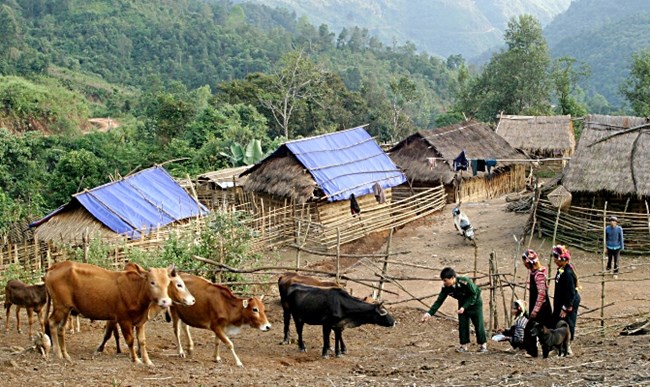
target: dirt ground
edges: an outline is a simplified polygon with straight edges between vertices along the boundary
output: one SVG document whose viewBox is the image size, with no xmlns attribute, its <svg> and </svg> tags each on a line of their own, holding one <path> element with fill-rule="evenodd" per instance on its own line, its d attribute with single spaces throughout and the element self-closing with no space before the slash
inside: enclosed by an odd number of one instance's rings
<svg viewBox="0 0 650 387">
<path fill-rule="evenodd" d="M 650 283 L 649 257 L 623 257 L 620 279 L 606 283 L 606 304 L 614 303 L 605 309 L 609 329 L 604 337 L 597 333 L 600 301 L 600 277 L 591 276 L 601 269 L 600 257 L 577 250 L 572 251 L 573 261 L 578 268 L 582 283 L 582 315 L 578 317 L 577 337 L 573 344 L 574 356 L 566 358 L 531 359 L 518 352 L 508 351 L 509 344 L 489 342 L 489 353 L 455 353 L 458 342 L 457 322 L 452 317 L 439 316 L 422 325 L 419 321 L 424 309 L 435 300 L 430 297 L 419 303 L 410 296 L 425 297 L 438 293 L 441 285 L 437 269 L 451 265 L 461 274 L 472 274 L 475 248 L 454 232 L 449 206 L 441 212 L 397 230 L 391 243 L 392 260 L 436 268 L 432 270 L 390 264 L 388 270 L 393 276 L 431 279 L 402 281 L 405 291 L 392 284 L 387 284 L 384 298 L 397 322 L 394 328 L 364 326 L 344 331 L 349 353 L 341 358 L 321 359 L 320 354 L 322 339 L 319 327 L 305 327 L 306 353 L 300 353 L 295 344 L 279 346 L 282 336 L 282 312 L 277 298 L 267 301 L 267 315 L 274 326 L 268 333 L 247 328 L 234 338 L 235 348 L 245 366 L 237 368 L 229 351 L 222 347 L 223 363 L 212 362 L 214 339 L 209 331 L 192 330 L 196 345 L 193 356 L 183 359 L 177 357 L 171 326 L 159 317 L 147 326 L 149 352 L 155 367 L 133 365 L 125 354 L 116 355 L 113 342 L 108 345 L 105 353 L 93 358 L 92 353 L 102 337 L 102 323 L 82 320 L 82 332 L 68 336 L 68 350 L 73 360 L 72 365 L 55 359 L 46 361 L 34 352 L 22 352 L 29 344 L 26 334 L 0 333 L 0 372 L 3 386 L 48 385 L 176 386 L 285 385 L 305 386 L 448 385 L 527 385 L 540 386 L 563 385 L 650 385 L 650 336 L 619 336 L 619 326 L 634 322 L 633 314 L 648 317 L 650 306 L 647 288 Z M 503 212 L 504 199 L 464 204 L 463 208 L 477 228 L 479 272 L 486 272 L 489 253 L 495 250 L 500 272 L 512 274 L 517 246 L 512 235 L 520 235 L 527 216 Z M 373 279 L 380 270 L 376 261 L 347 259 L 343 263 L 347 268 L 345 274 L 353 278 Z M 385 234 L 348 246 L 343 250 L 353 253 L 384 252 Z M 552 242 L 533 239 L 531 246 L 547 257 Z M 334 262 L 306 255 L 303 260 L 313 267 L 327 267 Z M 440 311 L 453 317 L 456 305 L 450 298 Z M 354 294 L 361 296 L 369 292 L 368 288 L 348 282 Z M 499 297 L 499 326 L 503 326 L 503 308 Z M 289 262 L 294 256 L 292 252 L 279 252 Z M 523 267 L 519 266 L 518 282 L 524 283 Z M 489 292 L 483 291 L 483 299 L 487 309 Z M 516 296 L 524 297 L 520 289 Z M 508 304 L 511 292 L 506 292 Z"/>
</svg>

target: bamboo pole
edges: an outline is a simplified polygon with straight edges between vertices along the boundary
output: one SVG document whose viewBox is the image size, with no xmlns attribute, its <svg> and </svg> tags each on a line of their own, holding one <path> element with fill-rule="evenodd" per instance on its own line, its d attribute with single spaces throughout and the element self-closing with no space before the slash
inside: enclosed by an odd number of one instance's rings
<svg viewBox="0 0 650 387">
<path fill-rule="evenodd" d="M 533 204 L 534 206 L 532 218 L 532 222 L 530 234 L 527 249 L 531 249 L 530 248 L 534 234 L 535 228 L 537 221 L 537 211 L 539 204 L 539 199 L 541 195 L 541 191 L 538 185 L 539 184 L 535 184 L 535 189 L 534 202 Z"/>
<path fill-rule="evenodd" d="M 298 247 L 301 245 L 300 235 L 301 231 L 301 221 L 299 220 L 297 221 L 296 242 L 296 259 L 295 268 L 298 269 L 300 268 L 300 257 L 302 249 L 302 248 Z"/>
<path fill-rule="evenodd" d="M 521 243 L 523 241 L 524 235 L 521 240 L 517 238 L 516 235 L 512 235 L 517 245 L 514 256 L 513 280 L 512 283 L 514 284 L 511 286 L 512 292 L 511 298 L 510 305 L 513 305 L 516 298 L 516 287 L 513 285 L 517 282 L 517 278 L 518 264 L 520 255 Z M 512 324 L 512 317 L 513 316 L 509 315 L 508 325 Z"/>
<path fill-rule="evenodd" d="M 382 277 L 380 280 L 379 285 L 379 289 L 377 294 L 377 298 L 381 298 L 382 292 L 384 285 L 384 280 L 383 276 L 387 276 L 388 261 L 390 257 L 390 251 L 392 240 L 394 229 L 395 228 L 391 228 L 389 233 L 389 237 L 387 243 L 386 255 L 383 263 L 382 272 Z"/>
<path fill-rule="evenodd" d="M 478 269 L 477 270 L 478 256 L 478 248 L 477 244 L 475 240 L 473 240 L 474 254 L 474 272 L 473 274 L 474 282 L 477 277 L 477 273 Z"/>
<path fill-rule="evenodd" d="M 556 239 L 558 227 L 560 219 L 561 210 L 561 206 L 558 206 L 558 208 L 555 222 L 553 235 L 552 242 L 552 249 L 556 244 Z M 553 259 L 552 251 L 549 255 L 548 263 L 547 265 L 548 269 L 549 277 L 548 281 L 550 281 L 550 275 L 552 267 Z"/>
<path fill-rule="evenodd" d="M 490 254 L 488 271 L 489 269 L 489 318 L 488 325 L 489 329 L 496 329 L 497 322 L 496 321 L 495 298 L 494 278 L 493 274 L 493 268 L 494 250 Z"/>
<path fill-rule="evenodd" d="M 336 275 L 335 279 L 336 283 L 340 283 L 340 229 L 337 227 L 336 231 L 337 233 L 336 255 Z"/>
<path fill-rule="evenodd" d="M 601 306 L 600 317 L 601 319 L 600 324 L 602 331 L 601 335 L 604 336 L 605 334 L 605 321 L 604 317 L 605 301 L 605 275 L 606 265 L 605 261 L 607 258 L 606 230 L 607 223 L 607 206 L 609 202 L 605 201 L 603 215 L 603 257 L 602 261 L 601 290 Z"/>
</svg>

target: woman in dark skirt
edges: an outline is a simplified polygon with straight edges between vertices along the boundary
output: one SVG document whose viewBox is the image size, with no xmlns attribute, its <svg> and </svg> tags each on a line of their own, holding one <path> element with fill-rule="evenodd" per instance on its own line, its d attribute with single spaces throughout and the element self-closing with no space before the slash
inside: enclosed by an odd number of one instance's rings
<svg viewBox="0 0 650 387">
<path fill-rule="evenodd" d="M 529 283 L 529 319 L 524 332 L 524 341 L 527 354 L 533 357 L 537 357 L 538 353 L 537 337 L 531 335 L 530 331 L 535 323 L 543 325 L 547 327 L 552 327 L 552 311 L 548 295 L 547 276 L 547 271 L 545 267 L 541 265 L 537 253 L 530 249 L 522 254 L 522 259 L 525 266 L 530 272 Z"/>
<path fill-rule="evenodd" d="M 562 245 L 558 245 L 553 248 L 552 254 L 557 268 L 557 272 L 555 278 L 555 286 L 553 307 L 554 311 L 553 316 L 553 321 L 554 325 L 561 320 L 566 321 L 570 328 L 572 342 L 574 338 L 578 309 L 580 304 L 581 298 L 578 292 L 578 281 L 574 266 L 570 262 L 571 258 L 569 250 Z M 568 355 L 572 355 L 572 351 L 569 345 L 568 351 Z"/>
</svg>

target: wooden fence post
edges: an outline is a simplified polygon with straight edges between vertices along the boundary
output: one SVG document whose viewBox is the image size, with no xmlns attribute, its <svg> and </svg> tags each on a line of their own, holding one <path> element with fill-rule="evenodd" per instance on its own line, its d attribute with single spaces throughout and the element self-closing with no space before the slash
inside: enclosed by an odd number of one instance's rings
<svg viewBox="0 0 650 387">
<path fill-rule="evenodd" d="M 604 316 L 605 294 L 605 277 L 607 254 L 606 232 L 607 222 L 607 209 L 608 203 L 606 200 L 604 205 L 603 220 L 603 257 L 601 267 L 601 306 L 600 315 L 601 335 L 605 337 L 605 321 Z"/>
<path fill-rule="evenodd" d="M 558 209 L 554 226 L 554 230 L 551 249 L 555 246 L 556 242 L 556 237 L 560 218 L 561 210 L 561 206 L 559 206 Z M 552 267 L 551 268 L 553 261 L 553 257 L 552 252 L 549 256 L 547 267 L 548 267 L 549 278 L 548 280 L 550 283 L 550 275 Z"/>
<path fill-rule="evenodd" d="M 340 281 L 340 229 L 338 226 L 336 229 L 337 238 L 336 249 L 336 282 L 339 283 Z"/>
<path fill-rule="evenodd" d="M 497 323 L 496 319 L 495 296 L 495 286 L 493 265 L 494 255 L 494 250 L 490 254 L 488 271 L 489 285 L 490 292 L 489 299 L 489 318 L 488 325 L 489 329 L 496 329 Z"/>
<path fill-rule="evenodd" d="M 377 299 L 381 297 L 384 285 L 384 279 L 387 274 L 388 262 L 390 258 L 390 252 L 394 228 L 391 228 L 389 232 L 389 237 L 387 242 L 387 246 L 385 258 L 383 264 L 382 272 L 382 276 L 379 283 L 379 288 L 377 292 Z"/>
<path fill-rule="evenodd" d="M 477 244 L 475 240 L 472 240 L 472 241 L 474 248 L 474 267 L 473 280 L 475 281 L 477 277 L 477 271 L 478 253 L 478 248 Z"/>
<path fill-rule="evenodd" d="M 296 248 L 296 269 L 300 269 L 300 265 L 301 245 L 301 222 L 300 218 L 297 222 L 296 243 L 297 247 Z"/>
</svg>

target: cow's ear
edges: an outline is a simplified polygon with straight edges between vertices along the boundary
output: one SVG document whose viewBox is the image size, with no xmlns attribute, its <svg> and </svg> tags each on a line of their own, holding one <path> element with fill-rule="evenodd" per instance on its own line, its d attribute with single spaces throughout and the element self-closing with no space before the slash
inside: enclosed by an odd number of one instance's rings
<svg viewBox="0 0 650 387">
<path fill-rule="evenodd" d="M 242 303 L 243 303 L 243 307 L 245 310 L 248 306 L 248 302 L 249 303 L 247 299 L 244 299 Z"/>
<path fill-rule="evenodd" d="M 172 263 L 167 269 L 168 272 L 170 276 L 175 277 L 176 275 L 176 268 L 174 263 Z"/>
</svg>

